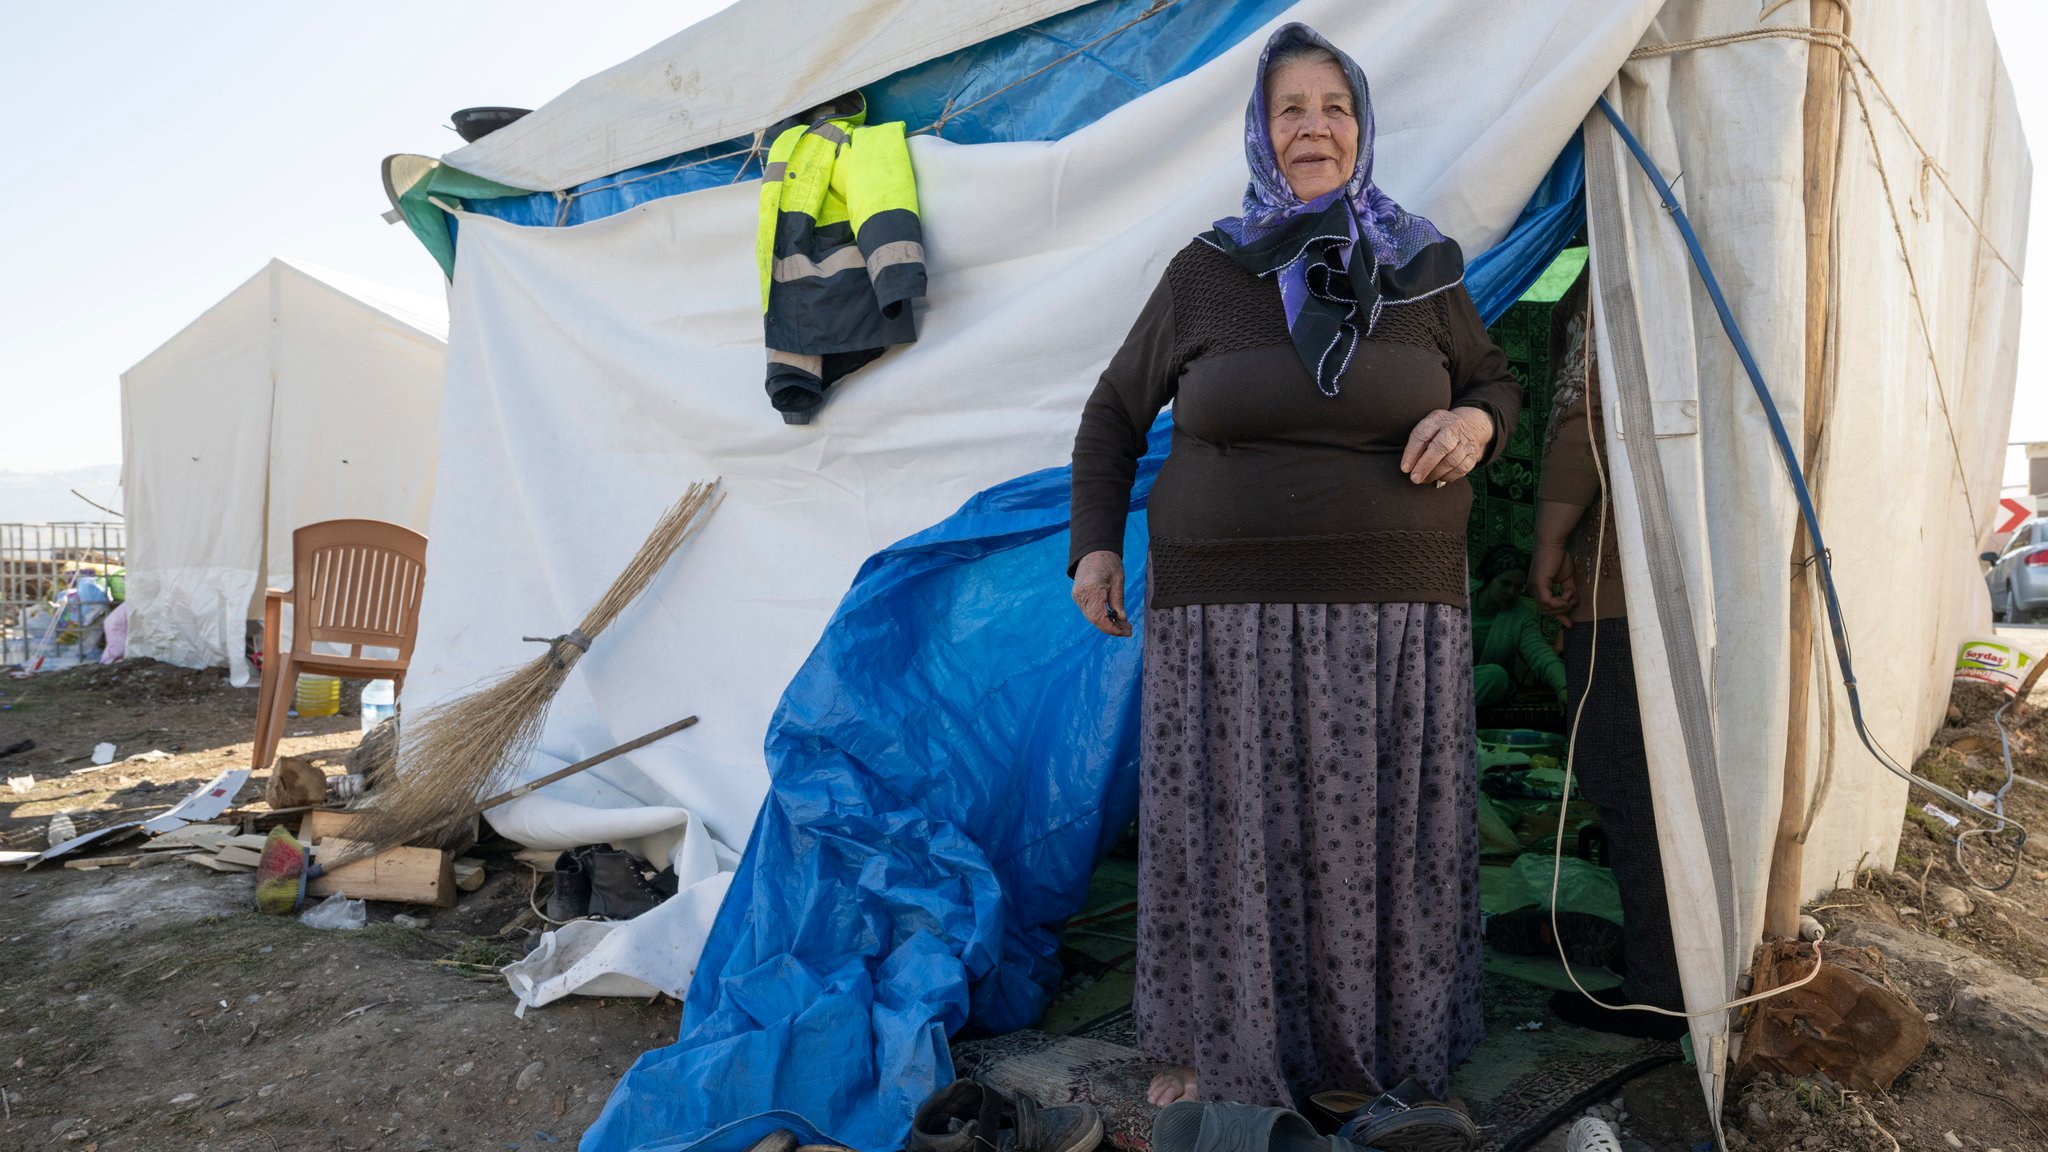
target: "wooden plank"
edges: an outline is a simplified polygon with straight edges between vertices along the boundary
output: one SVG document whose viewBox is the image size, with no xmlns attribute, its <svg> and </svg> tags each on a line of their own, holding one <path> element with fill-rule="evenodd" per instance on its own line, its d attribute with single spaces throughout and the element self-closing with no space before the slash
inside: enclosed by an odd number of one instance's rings
<svg viewBox="0 0 2048 1152">
<path fill-rule="evenodd" d="M 267 839 L 267 834 L 240 834 L 227 839 L 226 845 L 255 850 L 260 852 Z"/>
<path fill-rule="evenodd" d="M 317 843 L 327 835 L 341 833 L 357 818 L 355 814 L 344 810 L 316 809 L 305 813 L 300 825 L 299 838 L 303 843 L 310 844 Z"/>
<path fill-rule="evenodd" d="M 93 870 L 104 867 L 126 866 L 143 859 L 139 854 L 126 854 L 65 861 L 63 867 L 69 870 Z"/>
<path fill-rule="evenodd" d="M 346 836 L 349 826 L 356 818 L 356 813 L 344 810 L 318 809 L 306 813 L 300 827 L 299 838 L 306 843 L 317 843 L 329 834 Z M 451 856 L 465 850 L 475 843 L 480 833 L 480 817 L 472 816 L 453 841 L 445 847 Z"/>
<path fill-rule="evenodd" d="M 203 823 L 189 825 L 157 836 L 139 847 L 139 851 L 185 850 L 200 848 L 215 851 L 237 832 L 232 825 Z"/>
<path fill-rule="evenodd" d="M 247 873 L 255 871 L 253 867 L 225 863 L 206 853 L 193 853 L 179 858 L 217 872 L 238 873 Z"/>
<path fill-rule="evenodd" d="M 261 851 L 230 844 L 218 850 L 214 858 L 221 863 L 245 866 L 254 869 L 261 861 Z"/>
<path fill-rule="evenodd" d="M 451 854 L 444 850 L 410 847 L 392 848 L 343 864 L 308 883 L 308 895 L 327 896 L 338 892 L 353 899 L 369 899 L 445 907 L 453 906 L 457 892 Z M 324 855 L 333 855 L 365 847 L 328 834 L 319 841 Z"/>
</svg>

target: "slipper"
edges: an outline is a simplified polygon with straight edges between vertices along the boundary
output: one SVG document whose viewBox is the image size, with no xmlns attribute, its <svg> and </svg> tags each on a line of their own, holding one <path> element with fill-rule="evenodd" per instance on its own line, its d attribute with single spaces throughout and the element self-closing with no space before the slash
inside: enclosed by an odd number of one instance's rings
<svg viewBox="0 0 2048 1152">
<path fill-rule="evenodd" d="M 1318 1134 L 1304 1116 L 1286 1109 L 1210 1101 L 1179 1101 L 1160 1109 L 1151 1131 L 1150 1152 L 1368 1152 L 1344 1138 Z"/>
<path fill-rule="evenodd" d="M 1336 1135 L 1355 1144 L 1381 1149 L 1385 1152 L 1465 1152 L 1478 1144 L 1478 1128 L 1463 1111 L 1434 1099 L 1421 1081 L 1411 1078 L 1379 1096 L 1367 1097 L 1364 1093 L 1335 1091 L 1312 1095 L 1310 1104 L 1340 1122 Z"/>
</svg>

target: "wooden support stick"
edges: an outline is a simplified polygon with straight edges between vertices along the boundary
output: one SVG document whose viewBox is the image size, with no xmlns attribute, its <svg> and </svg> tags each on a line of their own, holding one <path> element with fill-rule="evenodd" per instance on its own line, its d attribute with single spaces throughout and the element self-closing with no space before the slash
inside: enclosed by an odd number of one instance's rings
<svg viewBox="0 0 2048 1152">
<path fill-rule="evenodd" d="M 696 724 L 699 720 L 695 715 L 683 719 L 565 767 L 535 780 L 522 784 L 479 803 L 463 815 L 466 819 L 529 794 L 538 789 L 572 776 L 611 759 L 636 750 Z"/>
<path fill-rule="evenodd" d="M 1827 385 L 1832 369 L 1828 332 L 1831 310 L 1831 275 L 1844 61 L 1840 50 L 1832 45 L 1810 44 L 1804 108 L 1806 307 L 1802 467 L 1812 484 L 1825 424 Z M 1812 608 L 1814 580 L 1810 542 L 1803 522 L 1796 520 L 1791 555 L 1796 565 L 1790 587 L 1788 709 L 1781 800 L 1765 903 L 1764 936 L 1797 940 L 1799 908 L 1803 898 L 1803 848 L 1807 829 L 1810 708 L 1815 634 Z M 1809 25 L 1838 32 L 1845 24 L 1840 0 L 1812 0 Z"/>
</svg>

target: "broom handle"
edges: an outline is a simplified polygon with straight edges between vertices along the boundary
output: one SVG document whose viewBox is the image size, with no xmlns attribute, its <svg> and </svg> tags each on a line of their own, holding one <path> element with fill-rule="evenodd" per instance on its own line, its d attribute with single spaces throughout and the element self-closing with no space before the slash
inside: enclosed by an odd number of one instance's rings
<svg viewBox="0 0 2048 1152">
<path fill-rule="evenodd" d="M 560 769 L 543 777 L 517 786 L 484 801 L 465 812 L 460 819 L 466 820 L 483 812 L 522 797 L 538 789 L 584 771 L 592 767 L 650 744 L 696 724 L 699 717 L 689 716 L 683 719 Z"/>
</svg>

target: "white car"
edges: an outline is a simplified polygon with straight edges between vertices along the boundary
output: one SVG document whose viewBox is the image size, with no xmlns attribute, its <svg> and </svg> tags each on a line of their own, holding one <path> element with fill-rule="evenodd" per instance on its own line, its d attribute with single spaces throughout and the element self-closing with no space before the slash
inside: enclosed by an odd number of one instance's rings
<svg viewBox="0 0 2048 1152">
<path fill-rule="evenodd" d="M 1995 619 L 2010 622 L 2030 622 L 2048 610 L 2048 519 L 2034 517 L 2024 522 L 2016 529 L 2002 552 L 1984 552 L 1979 559 L 1990 565 L 1986 575 Z"/>
</svg>

